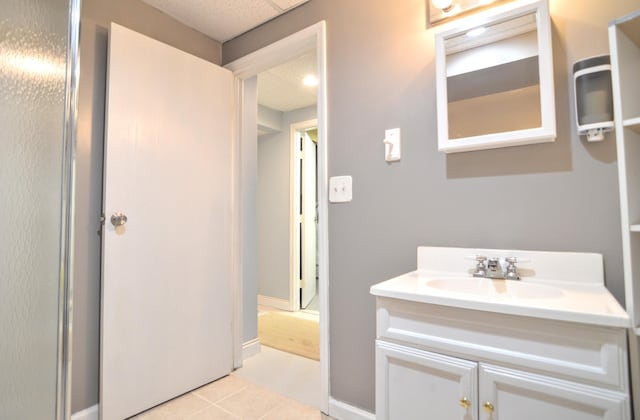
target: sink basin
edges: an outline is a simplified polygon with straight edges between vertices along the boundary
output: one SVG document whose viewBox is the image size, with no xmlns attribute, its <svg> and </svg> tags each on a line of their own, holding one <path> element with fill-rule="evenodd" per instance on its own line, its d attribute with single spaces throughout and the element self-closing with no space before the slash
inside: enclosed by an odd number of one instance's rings
<svg viewBox="0 0 640 420">
<path fill-rule="evenodd" d="M 450 278 L 436 278 L 425 281 L 427 286 L 433 288 L 454 293 L 483 297 L 516 299 L 543 299 L 558 298 L 562 296 L 563 292 L 555 287 L 518 281 L 482 278 L 464 277 L 454 277 Z"/>
</svg>

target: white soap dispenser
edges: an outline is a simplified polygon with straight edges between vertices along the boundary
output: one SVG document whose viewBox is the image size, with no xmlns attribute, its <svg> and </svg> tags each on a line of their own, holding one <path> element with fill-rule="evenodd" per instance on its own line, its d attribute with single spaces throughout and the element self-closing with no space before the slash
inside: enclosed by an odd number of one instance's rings
<svg viewBox="0 0 640 420">
<path fill-rule="evenodd" d="M 588 141 L 600 141 L 604 139 L 604 133 L 612 130 L 614 126 L 613 115 L 613 107 L 611 73 L 611 68 L 609 55 L 603 55 L 589 58 L 576 62 L 573 67 L 574 79 L 574 95 L 578 135 L 586 135 Z"/>
</svg>

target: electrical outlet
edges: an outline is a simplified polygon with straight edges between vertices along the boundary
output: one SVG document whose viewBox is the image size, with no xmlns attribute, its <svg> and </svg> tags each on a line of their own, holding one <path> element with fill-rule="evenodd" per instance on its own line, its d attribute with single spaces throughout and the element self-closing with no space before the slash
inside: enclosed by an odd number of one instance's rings
<svg viewBox="0 0 640 420">
<path fill-rule="evenodd" d="M 331 177 L 329 181 L 329 201 L 333 203 L 349 202 L 352 201 L 352 176 L 337 176 L 335 177 Z"/>
</svg>

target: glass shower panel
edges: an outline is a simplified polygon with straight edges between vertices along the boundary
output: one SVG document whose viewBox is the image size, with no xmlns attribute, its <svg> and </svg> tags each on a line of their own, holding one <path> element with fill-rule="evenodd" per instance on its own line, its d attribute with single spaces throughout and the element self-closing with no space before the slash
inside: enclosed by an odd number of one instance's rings
<svg viewBox="0 0 640 420">
<path fill-rule="evenodd" d="M 61 235 L 63 223 L 63 185 L 66 69 L 69 26 L 69 0 L 3 0 L 0 14 L 0 191 L 0 419 L 56 419 L 58 370 L 59 297 L 62 273 L 61 256 Z"/>
</svg>

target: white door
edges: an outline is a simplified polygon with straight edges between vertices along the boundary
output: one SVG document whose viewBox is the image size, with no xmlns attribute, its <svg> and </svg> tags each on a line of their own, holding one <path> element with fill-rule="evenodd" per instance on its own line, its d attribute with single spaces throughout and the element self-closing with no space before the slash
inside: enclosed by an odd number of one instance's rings
<svg viewBox="0 0 640 420">
<path fill-rule="evenodd" d="M 627 420 L 631 419 L 629 399 L 624 393 L 607 390 L 533 374 L 480 363 L 479 378 L 480 420 L 538 420 L 542 419 L 559 420 Z"/>
<path fill-rule="evenodd" d="M 425 419 L 444 420 L 475 420 L 477 413 L 477 363 L 382 341 L 376 341 L 376 420 L 421 420 Z"/>
<path fill-rule="evenodd" d="M 316 293 L 317 263 L 317 146 L 306 132 L 301 132 L 301 138 L 303 155 L 302 162 L 302 175 L 301 184 L 302 202 L 301 249 L 302 277 L 301 285 L 302 289 L 301 302 L 301 308 L 306 308 L 314 297 Z"/>
<path fill-rule="evenodd" d="M 126 418 L 229 373 L 232 367 L 230 267 L 231 255 L 231 166 L 233 76 L 229 71 L 112 23 L 110 34 L 105 144 L 103 262 L 101 336 L 101 373 L 100 406 L 102 420 Z M 119 211 L 127 216 L 126 224 L 116 228 L 109 219 Z"/>
</svg>

